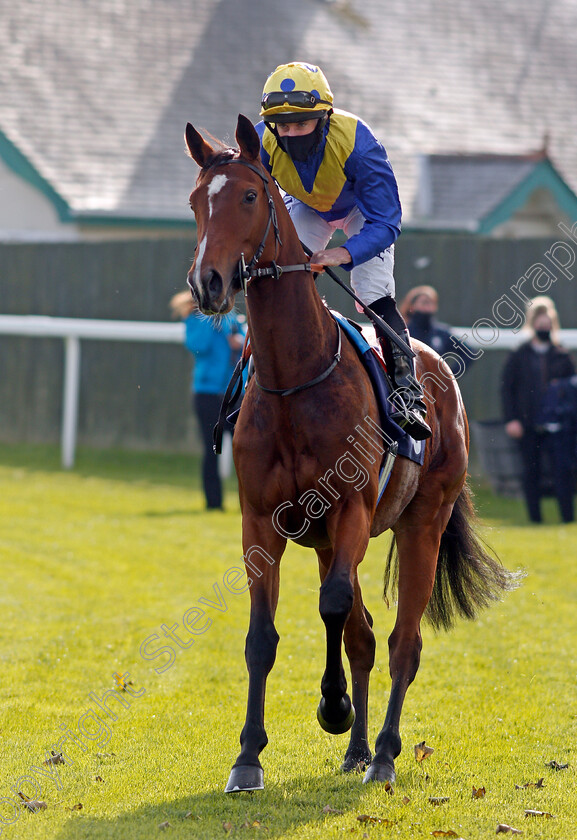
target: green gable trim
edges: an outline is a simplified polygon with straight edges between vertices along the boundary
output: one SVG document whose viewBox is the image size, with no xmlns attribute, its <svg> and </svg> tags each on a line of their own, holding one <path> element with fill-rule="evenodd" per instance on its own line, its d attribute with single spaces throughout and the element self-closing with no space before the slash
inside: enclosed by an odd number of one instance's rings
<svg viewBox="0 0 577 840">
<path fill-rule="evenodd" d="M 62 197 L 53 187 L 38 171 L 28 159 L 6 136 L 0 129 L 0 158 L 13 173 L 20 177 L 44 195 L 54 206 L 60 221 L 79 225 L 111 227 L 132 227 L 173 229 L 177 228 L 188 229 L 195 233 L 196 227 L 194 220 L 162 218 L 127 216 L 108 214 L 76 214 Z"/>
<path fill-rule="evenodd" d="M 402 233 L 443 234 L 447 234 L 463 236 L 468 236 L 477 233 L 477 228 L 470 225 L 459 224 L 458 222 L 451 223 L 445 222 L 438 223 L 419 220 L 409 220 L 402 223 Z"/>
<path fill-rule="evenodd" d="M 26 181 L 48 198 L 57 211 L 60 221 L 65 222 L 72 222 L 72 216 L 69 205 L 44 177 L 37 170 L 23 153 L 0 130 L 0 157 L 8 167 L 17 175 Z"/>
<path fill-rule="evenodd" d="M 509 220 L 528 200 L 533 192 L 538 189 L 543 188 L 550 191 L 561 208 L 572 219 L 577 219 L 577 195 L 573 192 L 548 160 L 540 161 L 525 179 L 496 207 L 479 221 L 478 234 L 487 235 L 493 229 Z"/>
<path fill-rule="evenodd" d="M 127 227 L 160 228 L 172 229 L 179 228 L 185 230 L 189 230 L 194 233 L 196 230 L 196 222 L 191 218 L 190 220 L 161 217 L 162 218 L 114 215 L 110 214 L 95 215 L 82 213 L 74 216 L 74 221 L 80 226 Z"/>
</svg>

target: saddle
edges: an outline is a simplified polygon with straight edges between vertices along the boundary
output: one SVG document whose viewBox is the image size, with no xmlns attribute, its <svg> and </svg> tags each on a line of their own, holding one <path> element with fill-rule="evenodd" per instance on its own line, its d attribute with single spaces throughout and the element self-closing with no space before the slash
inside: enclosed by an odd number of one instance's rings
<svg viewBox="0 0 577 840">
<path fill-rule="evenodd" d="M 376 333 L 372 325 L 361 325 L 354 321 L 343 316 L 334 310 L 329 310 L 333 317 L 341 327 L 346 336 L 356 351 L 371 381 L 379 410 L 381 425 L 384 432 L 398 444 L 398 453 L 421 465 L 423 464 L 425 447 L 425 441 L 416 441 L 405 432 L 391 417 L 393 407 L 390 397 L 394 390 L 394 386 L 388 374 L 386 365 Z"/>
</svg>

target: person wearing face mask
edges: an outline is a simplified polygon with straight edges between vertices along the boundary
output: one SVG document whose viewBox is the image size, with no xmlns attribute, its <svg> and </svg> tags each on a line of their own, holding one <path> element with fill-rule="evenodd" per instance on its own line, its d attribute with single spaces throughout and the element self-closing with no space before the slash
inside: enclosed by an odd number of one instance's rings
<svg viewBox="0 0 577 840">
<path fill-rule="evenodd" d="M 368 125 L 355 115 L 333 107 L 333 95 L 323 72 L 314 65 L 298 62 L 279 65 L 269 76 L 263 90 L 260 115 L 264 119 L 255 126 L 261 140 L 261 160 L 285 194 L 285 202 L 301 241 L 314 252 L 310 260 L 313 265 L 340 266 L 351 272 L 351 282 L 356 294 L 408 344 L 410 340 L 405 322 L 396 305 L 393 271 L 395 242 L 401 230 L 401 208 L 395 176 L 385 150 Z M 422 390 L 415 376 L 413 359 L 384 336 L 379 336 L 391 378 L 405 401 L 405 408 L 392 416 L 415 439 L 422 440 L 431 436 Z M 327 248 L 331 236 L 338 228 L 348 237 L 343 246 Z"/>
<path fill-rule="evenodd" d="M 460 339 L 453 335 L 449 326 L 438 321 L 435 316 L 438 310 L 438 292 L 430 285 L 420 285 L 410 290 L 404 298 L 399 308 L 408 325 L 412 337 L 428 345 L 443 357 L 454 374 L 458 377 L 462 375 L 475 358 L 476 352 L 472 350 Z"/>
<path fill-rule="evenodd" d="M 542 521 L 540 500 L 542 493 L 543 459 L 547 457 L 554 490 L 563 522 L 572 522 L 574 518 L 573 498 L 575 486 L 574 462 L 577 406 L 575 388 L 572 381 L 575 373 L 575 366 L 567 350 L 558 343 L 559 320 L 554 303 L 549 297 L 540 296 L 530 301 L 527 307 L 526 327 L 530 332 L 530 339 L 510 354 L 503 371 L 501 385 L 501 395 L 506 433 L 518 443 L 523 466 L 522 485 L 530 521 L 537 523 Z"/>
</svg>

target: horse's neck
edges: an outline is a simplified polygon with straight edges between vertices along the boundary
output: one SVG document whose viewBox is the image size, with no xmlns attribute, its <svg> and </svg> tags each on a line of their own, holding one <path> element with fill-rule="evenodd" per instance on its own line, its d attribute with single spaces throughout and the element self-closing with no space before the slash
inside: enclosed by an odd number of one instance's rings
<svg viewBox="0 0 577 840">
<path fill-rule="evenodd" d="M 320 298 L 310 271 L 284 272 L 279 279 L 269 278 L 254 280 L 249 284 L 247 299 L 247 310 L 252 350 L 256 371 L 260 381 L 268 387 L 281 388 L 291 387 L 317 375 L 323 362 L 328 361 L 335 351 L 335 331 L 331 326 L 331 318 Z M 303 252 L 292 223 L 284 206 L 277 210 L 281 227 L 280 237 L 283 244 L 278 251 L 276 261 L 279 266 L 290 265 L 303 262 Z"/>
</svg>

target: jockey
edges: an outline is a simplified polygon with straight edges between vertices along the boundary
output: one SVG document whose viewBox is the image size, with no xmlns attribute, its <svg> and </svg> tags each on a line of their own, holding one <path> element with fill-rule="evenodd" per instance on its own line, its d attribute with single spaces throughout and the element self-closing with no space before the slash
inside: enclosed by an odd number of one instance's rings
<svg viewBox="0 0 577 840">
<path fill-rule="evenodd" d="M 352 114 L 333 108 L 333 95 L 324 74 L 317 66 L 294 62 L 278 66 L 269 76 L 264 87 L 260 114 L 264 119 L 255 127 L 261 139 L 261 156 L 263 163 L 285 193 L 286 204 L 301 241 L 314 251 L 310 263 L 328 266 L 341 266 L 351 272 L 351 281 L 356 294 L 409 345 L 409 333 L 394 299 L 394 243 L 401 230 L 401 209 L 396 181 L 385 150 L 366 123 Z M 425 420 L 426 410 L 422 390 L 416 378 L 413 359 L 383 335 L 379 336 L 396 391 L 405 405 L 392 416 L 413 438 L 421 440 L 430 437 L 431 431 Z M 339 228 L 348 236 L 344 246 L 326 249 L 332 234 Z"/>
</svg>

